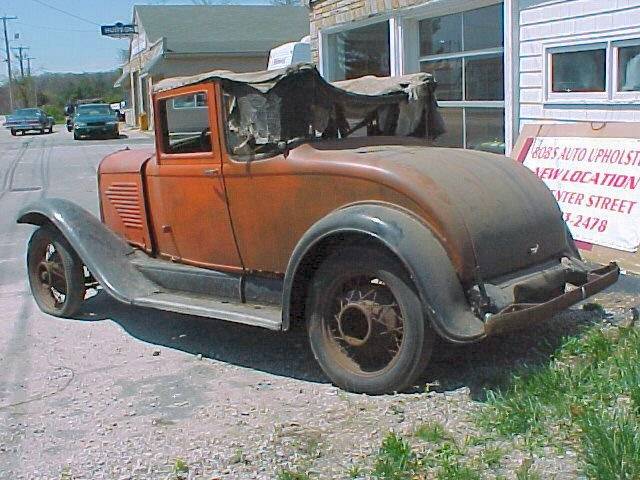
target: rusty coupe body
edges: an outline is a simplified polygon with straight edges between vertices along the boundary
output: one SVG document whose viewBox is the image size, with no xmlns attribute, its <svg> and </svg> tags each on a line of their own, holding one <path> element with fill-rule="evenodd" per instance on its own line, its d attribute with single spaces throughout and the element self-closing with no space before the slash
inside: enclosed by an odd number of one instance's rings
<svg viewBox="0 0 640 480">
<path fill-rule="evenodd" d="M 28 269 L 32 290 L 41 310 L 58 316 L 73 316 L 81 306 L 87 288 L 100 287 L 120 302 L 287 331 L 297 323 L 305 323 L 315 357 L 333 382 L 349 390 L 371 393 L 398 391 L 414 384 L 427 365 L 436 335 L 454 343 L 476 342 L 487 336 L 526 326 L 567 307 L 615 282 L 620 272 L 615 264 L 591 271 L 582 262 L 552 194 L 534 174 L 506 157 L 482 152 L 430 147 L 430 140 L 442 132 L 431 76 L 422 74 L 387 79 L 370 77 L 332 84 L 325 82 L 310 64 L 281 70 L 243 74 L 218 72 L 160 82 L 154 93 L 156 150 L 122 150 L 105 157 L 99 168 L 100 221 L 76 204 L 52 198 L 26 208 L 17 221 L 39 225 L 28 246 Z"/>
</svg>

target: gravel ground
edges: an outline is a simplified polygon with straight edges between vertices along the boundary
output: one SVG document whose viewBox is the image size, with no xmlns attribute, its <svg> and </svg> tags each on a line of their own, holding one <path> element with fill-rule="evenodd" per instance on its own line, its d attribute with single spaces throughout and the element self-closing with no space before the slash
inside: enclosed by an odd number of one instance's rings
<svg viewBox="0 0 640 480">
<path fill-rule="evenodd" d="M 439 420 L 460 442 L 478 433 L 468 415 L 482 405 L 484 389 L 502 384 L 519 365 L 545 362 L 563 335 L 574 333 L 600 317 L 575 308 L 529 331 L 465 347 L 439 347 L 423 387 L 412 393 L 374 397 L 346 393 L 330 385 L 314 362 L 303 332 L 281 334 L 255 328 L 123 306 L 100 294 L 87 301 L 84 320 L 61 320 L 40 313 L 22 282 L 1 286 L 0 295 L 9 306 L 1 332 L 0 433 L 0 479 L 148 479 L 177 478 L 171 473 L 178 457 L 190 467 L 184 478 L 274 478 L 281 469 L 305 469 L 319 478 L 346 478 L 346 470 L 353 465 L 366 466 L 389 430 L 409 436 L 420 423 Z M 553 451 L 535 458 L 534 467 L 547 477 L 576 478 L 575 453 Z M 637 291 L 623 289 L 597 298 L 609 310 L 619 310 L 638 300 Z M 510 449 L 498 473 L 510 474 L 525 458 L 519 449 Z"/>
</svg>

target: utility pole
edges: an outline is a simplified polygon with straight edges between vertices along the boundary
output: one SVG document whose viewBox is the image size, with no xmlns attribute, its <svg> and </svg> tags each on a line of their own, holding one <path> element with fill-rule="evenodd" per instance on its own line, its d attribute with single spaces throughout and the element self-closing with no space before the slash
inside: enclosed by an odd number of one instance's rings
<svg viewBox="0 0 640 480">
<path fill-rule="evenodd" d="M 10 17 L 4 16 L 0 18 L 2 18 L 4 30 L 5 46 L 6 52 L 9 83 L 9 89 L 10 109 L 12 113 L 14 107 L 13 100 L 12 85 L 12 81 L 11 62 L 9 44 L 7 30 L 7 20 L 14 20 L 18 17 Z"/>
<path fill-rule="evenodd" d="M 30 77 L 31 77 L 31 66 L 30 61 L 37 59 L 34 57 L 26 56 L 25 59 L 27 62 L 27 76 Z"/>
<path fill-rule="evenodd" d="M 24 70 L 23 59 L 24 61 L 23 51 L 29 49 L 29 47 L 24 46 L 20 45 L 22 46 L 14 47 L 13 50 L 17 50 L 19 53 L 19 60 L 20 64 L 21 78 L 24 79 Z"/>
<path fill-rule="evenodd" d="M 37 109 L 38 106 L 37 87 L 37 81 L 31 74 L 31 60 L 35 60 L 37 58 L 29 56 L 26 56 L 25 58 L 27 62 L 27 74 L 29 79 L 30 80 L 28 81 L 33 83 L 34 91 L 34 105 Z"/>
</svg>

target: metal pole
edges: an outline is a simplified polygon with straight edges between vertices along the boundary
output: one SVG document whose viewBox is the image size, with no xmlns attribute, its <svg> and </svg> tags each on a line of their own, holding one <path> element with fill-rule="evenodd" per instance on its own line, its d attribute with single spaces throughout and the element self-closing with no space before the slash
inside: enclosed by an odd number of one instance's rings
<svg viewBox="0 0 640 480">
<path fill-rule="evenodd" d="M 21 75 L 21 79 L 24 79 L 24 68 L 23 59 L 24 59 L 23 55 L 23 51 L 29 49 L 29 47 L 21 46 L 20 46 L 12 48 L 15 50 L 18 50 L 19 54 L 19 58 Z"/>
<path fill-rule="evenodd" d="M 35 107 L 38 107 L 37 86 L 37 82 L 36 78 L 32 77 L 31 72 L 31 65 L 30 61 L 36 59 L 36 57 L 26 56 L 28 57 L 25 57 L 27 61 L 27 73 L 29 80 L 30 84 L 31 82 L 33 83 L 34 93 L 35 101 L 34 99 Z"/>
<path fill-rule="evenodd" d="M 4 30 L 5 46 L 7 59 L 7 63 L 9 83 L 9 91 L 10 107 L 11 113 L 14 108 L 12 88 L 12 82 L 11 61 L 7 30 L 7 20 L 13 20 L 18 18 L 16 17 L 9 17 L 6 16 L 2 17 Z"/>
</svg>

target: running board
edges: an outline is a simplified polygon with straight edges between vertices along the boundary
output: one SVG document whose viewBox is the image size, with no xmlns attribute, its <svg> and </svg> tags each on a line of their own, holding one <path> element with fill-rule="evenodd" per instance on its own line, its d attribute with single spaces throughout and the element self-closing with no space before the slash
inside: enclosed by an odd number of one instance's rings
<svg viewBox="0 0 640 480">
<path fill-rule="evenodd" d="M 217 300 L 200 295 L 179 292 L 170 292 L 164 293 L 160 292 L 133 299 L 132 304 L 138 306 L 151 308 L 184 314 L 205 317 L 266 328 L 272 330 L 282 330 L 282 311 L 280 307 L 258 305 L 221 300 Z"/>
</svg>

